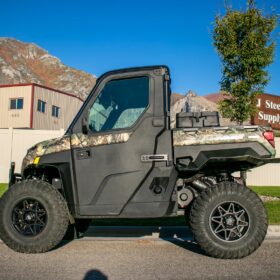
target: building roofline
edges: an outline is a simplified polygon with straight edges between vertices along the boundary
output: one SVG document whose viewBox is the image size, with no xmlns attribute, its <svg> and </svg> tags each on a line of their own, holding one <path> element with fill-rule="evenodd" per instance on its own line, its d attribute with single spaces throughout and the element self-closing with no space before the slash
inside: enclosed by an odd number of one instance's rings
<svg viewBox="0 0 280 280">
<path fill-rule="evenodd" d="M 27 86 L 31 86 L 35 84 L 32 83 L 24 83 L 20 84 L 4 84 L 0 85 L 0 88 L 8 87 L 12 87 Z"/>
<path fill-rule="evenodd" d="M 21 84 L 8 84 L 0 85 L 0 88 L 11 87 L 29 86 L 33 86 L 42 88 L 50 90 L 56 92 L 73 97 L 78 99 L 83 102 L 85 101 L 79 97 L 74 95 L 75 94 L 72 94 L 59 90 L 46 86 L 34 83 L 23 83 Z"/>
<path fill-rule="evenodd" d="M 263 95 L 266 95 L 275 97 L 279 97 L 280 99 L 280 96 L 276 94 L 266 93 L 262 93 L 259 95 L 257 95 L 257 98 Z"/>
</svg>

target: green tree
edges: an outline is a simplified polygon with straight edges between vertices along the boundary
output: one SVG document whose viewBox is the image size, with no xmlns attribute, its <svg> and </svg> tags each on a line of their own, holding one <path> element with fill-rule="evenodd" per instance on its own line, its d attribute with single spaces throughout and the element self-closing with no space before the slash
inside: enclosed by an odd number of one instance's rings
<svg viewBox="0 0 280 280">
<path fill-rule="evenodd" d="M 248 0 L 246 11 L 234 10 L 227 5 L 225 16 L 216 15 L 213 37 L 215 46 L 221 59 L 223 68 L 222 72 L 221 89 L 226 92 L 223 100 L 219 102 L 219 108 L 222 116 L 228 118 L 241 124 L 257 112 L 256 104 L 256 97 L 263 92 L 265 85 L 270 81 L 266 67 L 273 62 L 275 46 L 275 41 L 272 37 L 272 31 L 276 28 L 278 21 L 278 16 L 274 14 L 264 15 L 264 12 L 256 7 L 254 0 Z"/>
</svg>

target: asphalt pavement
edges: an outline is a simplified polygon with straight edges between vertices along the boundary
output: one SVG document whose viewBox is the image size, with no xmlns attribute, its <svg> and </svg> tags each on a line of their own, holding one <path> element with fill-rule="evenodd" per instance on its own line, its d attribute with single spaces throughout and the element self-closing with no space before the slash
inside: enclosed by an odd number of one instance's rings
<svg viewBox="0 0 280 280">
<path fill-rule="evenodd" d="M 192 232 L 190 228 L 186 226 L 92 226 L 86 233 L 83 239 L 90 240 L 102 240 L 106 241 L 110 240 L 115 241 L 121 241 L 138 239 L 153 240 L 164 239 L 162 240 L 188 241 L 193 240 L 193 236 Z M 269 225 L 267 232 L 266 239 L 280 239 L 280 225 Z"/>
<path fill-rule="evenodd" d="M 53 279 L 79 279 L 83 280 L 98 279 L 102 280 L 109 279 L 184 279 L 267 279 L 271 280 L 280 279 L 280 238 L 276 236 L 268 237 L 263 244 L 255 253 L 241 260 L 224 260 L 216 259 L 206 256 L 192 239 L 190 233 L 189 238 L 183 238 L 179 231 L 173 228 L 172 239 L 161 227 L 158 233 L 151 232 L 150 238 L 145 231 L 130 229 L 139 235 L 126 237 L 122 229 L 111 235 L 108 230 L 107 236 L 99 236 L 101 233 L 100 229 L 92 228 L 85 238 L 62 244 L 57 248 L 47 253 L 34 255 L 21 254 L 12 251 L 0 242 L 0 280 Z"/>
</svg>

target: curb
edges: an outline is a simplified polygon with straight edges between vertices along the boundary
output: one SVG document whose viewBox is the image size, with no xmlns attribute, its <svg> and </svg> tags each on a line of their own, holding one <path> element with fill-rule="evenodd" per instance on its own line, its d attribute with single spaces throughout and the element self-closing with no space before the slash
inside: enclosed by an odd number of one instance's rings
<svg viewBox="0 0 280 280">
<path fill-rule="evenodd" d="M 270 225 L 268 228 L 267 234 L 266 238 L 269 238 L 280 237 L 280 225 Z"/>
</svg>

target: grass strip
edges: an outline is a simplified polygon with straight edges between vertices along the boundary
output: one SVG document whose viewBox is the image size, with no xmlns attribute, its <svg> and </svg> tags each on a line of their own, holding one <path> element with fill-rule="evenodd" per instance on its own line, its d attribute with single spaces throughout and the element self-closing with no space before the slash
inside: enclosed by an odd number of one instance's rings
<svg viewBox="0 0 280 280">
<path fill-rule="evenodd" d="M 257 193 L 259 195 L 269 196 L 276 197 L 280 198 L 280 187 L 259 186 L 255 186 L 250 188 Z"/>
<path fill-rule="evenodd" d="M 0 198 L 8 188 L 8 184 L 2 183 L 0 183 Z"/>
<path fill-rule="evenodd" d="M 269 220 L 269 224 L 273 225 L 277 224 L 280 224 L 280 201 L 269 201 L 264 203 L 267 210 Z"/>
</svg>

